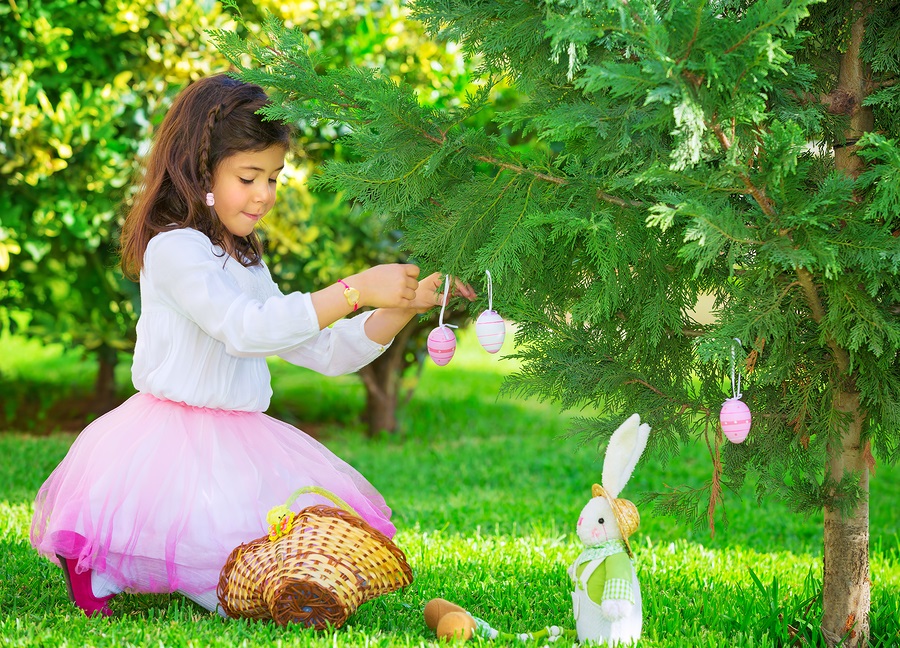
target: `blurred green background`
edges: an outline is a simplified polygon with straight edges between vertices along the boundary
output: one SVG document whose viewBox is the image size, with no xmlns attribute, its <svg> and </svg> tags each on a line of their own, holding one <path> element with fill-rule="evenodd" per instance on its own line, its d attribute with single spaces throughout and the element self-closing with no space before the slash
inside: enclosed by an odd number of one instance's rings
<svg viewBox="0 0 900 648">
<path fill-rule="evenodd" d="M 415 88 L 422 102 L 442 106 L 459 102 L 472 85 L 477 62 L 465 61 L 455 43 L 437 43 L 425 37 L 420 24 L 407 20 L 409 9 L 399 0 L 380 2 L 345 0 L 282 2 L 267 0 L 235 3 L 241 22 L 214 0 L 16 0 L 0 4 L 0 330 L 82 351 L 98 366 L 91 392 L 59 405 L 66 413 L 48 414 L 54 397 L 0 373 L 3 389 L 0 428 L 33 425 L 36 417 L 88 418 L 113 407 L 123 396 L 116 391 L 115 376 L 119 364 L 129 364 L 138 312 L 137 285 L 124 279 L 117 266 L 117 234 L 139 182 L 140 161 L 175 94 L 192 80 L 229 69 L 225 59 L 210 42 L 210 30 L 255 31 L 267 12 L 292 25 L 301 25 L 328 66 L 375 66 Z M 271 271 L 283 290 L 313 291 L 372 264 L 405 260 L 395 233 L 379 215 L 359 209 L 335 193 L 309 191 L 305 181 L 324 161 L 344 157 L 333 125 L 299 124 L 297 140 L 279 190 L 279 203 L 262 226 Z M 424 339 L 433 324 L 428 319 L 413 322 L 386 356 L 365 371 L 386 389 L 368 389 L 364 415 L 372 432 L 397 429 L 395 410 L 409 395 L 424 358 Z M 507 87 L 497 91 L 497 101 L 515 101 Z"/>
</svg>

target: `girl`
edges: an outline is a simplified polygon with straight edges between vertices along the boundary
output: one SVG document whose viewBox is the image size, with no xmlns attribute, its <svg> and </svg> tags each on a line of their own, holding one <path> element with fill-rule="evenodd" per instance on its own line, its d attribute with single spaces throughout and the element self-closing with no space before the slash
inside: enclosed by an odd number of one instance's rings
<svg viewBox="0 0 900 648">
<path fill-rule="evenodd" d="M 418 283 L 418 267 L 398 264 L 375 266 L 316 293 L 280 293 L 263 262 L 255 228 L 275 203 L 276 183 L 289 145 L 289 127 L 258 116 L 268 99 L 260 87 L 219 75 L 190 84 L 177 98 L 160 127 L 147 163 L 143 184 L 122 231 L 122 266 L 127 276 L 140 279 L 141 307 L 132 371 L 137 394 L 87 427 L 38 492 L 30 539 L 39 552 L 62 566 L 70 598 L 87 614 L 111 615 L 108 602 L 117 592 L 181 592 L 211 611 L 217 608 L 216 585 L 227 556 L 236 546 L 266 533 L 265 513 L 302 485 L 318 485 L 340 496 L 374 527 L 391 537 L 395 531 L 384 499 L 362 475 L 303 432 L 264 414 L 272 396 L 266 357 L 274 355 L 329 375 L 353 372 L 375 359 L 412 317 L 442 302 L 437 273 Z M 297 508 L 328 502 L 313 495 L 298 499 Z M 340 319 L 363 306 L 377 309 L 350 319 Z M 473 300 L 471 288 L 457 283 L 458 293 Z"/>
</svg>

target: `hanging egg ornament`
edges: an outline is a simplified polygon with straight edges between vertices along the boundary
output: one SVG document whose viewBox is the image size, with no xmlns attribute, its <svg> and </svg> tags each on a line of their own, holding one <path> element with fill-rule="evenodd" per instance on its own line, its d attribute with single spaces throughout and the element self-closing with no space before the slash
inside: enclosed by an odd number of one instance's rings
<svg viewBox="0 0 900 648">
<path fill-rule="evenodd" d="M 478 318 L 475 325 L 476 335 L 481 346 L 489 353 L 497 353 L 501 348 L 505 339 L 505 323 L 503 319 L 496 311 L 490 310 L 485 310 Z"/>
<path fill-rule="evenodd" d="M 725 400 L 720 413 L 720 424 L 725 435 L 732 443 L 740 443 L 744 441 L 748 434 L 751 426 L 751 414 L 748 406 L 742 401 L 736 397 Z"/>
<path fill-rule="evenodd" d="M 427 344 L 428 353 L 437 366 L 444 366 L 448 364 L 452 358 L 455 352 L 457 343 L 455 334 L 448 326 L 442 325 L 432 330 L 428 337 Z"/>
<path fill-rule="evenodd" d="M 482 347 L 489 353 L 497 353 L 501 348 L 505 339 L 505 323 L 501 316 L 493 309 L 493 291 L 492 278 L 490 270 L 485 270 L 487 280 L 488 304 L 488 309 L 481 314 L 478 318 L 475 325 L 476 335 Z"/>
<path fill-rule="evenodd" d="M 439 366 L 444 366 L 448 364 L 453 356 L 456 348 L 456 337 L 452 330 L 456 325 L 445 324 L 443 320 L 446 307 L 450 291 L 450 276 L 448 273 L 445 278 L 444 292 L 442 298 L 442 305 L 439 317 L 439 326 L 430 332 L 427 341 L 427 346 L 428 352 L 433 361 Z"/>
</svg>

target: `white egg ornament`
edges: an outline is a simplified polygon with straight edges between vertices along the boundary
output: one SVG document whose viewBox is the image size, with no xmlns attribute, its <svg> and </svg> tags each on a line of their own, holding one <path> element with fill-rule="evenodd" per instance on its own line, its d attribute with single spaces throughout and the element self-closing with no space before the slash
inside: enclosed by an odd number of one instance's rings
<svg viewBox="0 0 900 648">
<path fill-rule="evenodd" d="M 748 435 L 751 425 L 751 414 L 748 406 L 738 398 L 734 397 L 726 400 L 723 404 L 720 414 L 720 424 L 725 435 L 732 443 L 742 443 Z"/>
<path fill-rule="evenodd" d="M 456 337 L 452 329 L 443 324 L 431 331 L 427 340 L 427 346 L 428 352 L 433 361 L 439 366 L 444 366 L 448 364 L 452 358 L 455 352 L 457 343 Z"/>
<path fill-rule="evenodd" d="M 481 346 L 489 353 L 497 353 L 501 348 L 505 339 L 505 323 L 503 319 L 496 311 L 490 310 L 485 310 L 478 318 L 475 325 L 476 335 Z"/>
</svg>

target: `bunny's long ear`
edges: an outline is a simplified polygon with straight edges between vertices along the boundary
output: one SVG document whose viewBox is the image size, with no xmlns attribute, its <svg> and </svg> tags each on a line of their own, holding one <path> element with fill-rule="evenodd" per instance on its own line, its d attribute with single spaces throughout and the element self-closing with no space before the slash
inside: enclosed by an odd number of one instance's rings
<svg viewBox="0 0 900 648">
<path fill-rule="evenodd" d="M 646 445 L 651 427 L 647 424 L 641 424 L 639 414 L 633 414 L 613 433 L 609 441 L 605 455 L 602 477 L 603 487 L 611 498 L 616 498 L 627 483 Z"/>
</svg>

